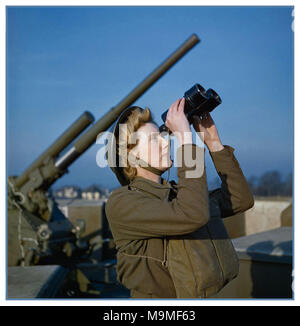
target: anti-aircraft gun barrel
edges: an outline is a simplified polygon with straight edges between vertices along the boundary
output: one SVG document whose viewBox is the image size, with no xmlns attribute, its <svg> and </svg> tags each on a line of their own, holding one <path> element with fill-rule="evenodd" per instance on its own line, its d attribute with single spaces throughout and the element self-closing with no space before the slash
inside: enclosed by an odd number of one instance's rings
<svg viewBox="0 0 300 326">
<path fill-rule="evenodd" d="M 107 130 L 118 118 L 123 111 L 133 103 L 179 60 L 194 46 L 200 41 L 196 34 L 192 34 L 187 40 L 168 57 L 135 88 L 122 100 L 116 106 L 111 109 L 82 135 L 78 136 L 95 118 L 87 111 L 41 155 L 27 168 L 24 173 L 17 177 L 12 177 L 8 180 L 14 199 L 20 202 L 24 208 L 31 212 L 43 217 L 46 221 L 50 216 L 46 198 L 44 194 L 50 187 L 55 182 L 66 173 L 68 172 L 68 167 L 96 141 L 98 135 Z M 59 155 L 62 150 L 66 148 L 70 143 L 71 147 L 64 155 Z"/>
<path fill-rule="evenodd" d="M 16 187 L 19 188 L 28 180 L 30 173 L 34 171 L 37 168 L 42 165 L 43 161 L 49 157 L 57 157 L 61 151 L 65 148 L 84 130 L 94 121 L 94 117 L 90 112 L 86 111 L 65 131 L 62 135 L 31 164 L 14 182 Z"/>
<path fill-rule="evenodd" d="M 160 65 L 151 73 L 132 91 L 116 106 L 112 108 L 101 118 L 85 133 L 77 140 L 72 148 L 60 159 L 54 164 L 58 169 L 63 170 L 69 166 L 74 161 L 94 143 L 98 134 L 108 129 L 125 109 L 133 103 L 165 73 L 193 47 L 201 41 L 196 34 L 192 34 L 192 36 L 188 39 L 177 49 Z"/>
</svg>

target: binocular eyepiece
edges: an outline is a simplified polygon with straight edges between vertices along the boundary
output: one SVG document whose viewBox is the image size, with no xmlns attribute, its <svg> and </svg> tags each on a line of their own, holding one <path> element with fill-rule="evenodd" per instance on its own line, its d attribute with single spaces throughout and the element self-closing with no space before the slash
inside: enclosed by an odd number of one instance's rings
<svg viewBox="0 0 300 326">
<path fill-rule="evenodd" d="M 193 122 L 192 119 L 193 115 L 197 115 L 201 116 L 206 112 L 210 112 L 223 102 L 217 92 L 210 88 L 206 90 L 199 84 L 195 84 L 194 86 L 184 93 L 185 103 L 184 112 L 190 124 Z M 161 132 L 165 131 L 171 134 L 171 130 L 163 124 L 159 128 L 160 133 Z M 161 115 L 162 119 L 165 123 L 168 110 Z"/>
</svg>

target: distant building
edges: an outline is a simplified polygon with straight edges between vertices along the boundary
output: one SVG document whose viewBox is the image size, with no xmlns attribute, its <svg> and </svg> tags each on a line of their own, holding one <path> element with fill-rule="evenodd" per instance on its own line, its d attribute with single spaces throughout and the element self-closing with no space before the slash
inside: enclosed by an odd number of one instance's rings
<svg viewBox="0 0 300 326">
<path fill-rule="evenodd" d="M 110 196 L 111 192 L 110 190 L 105 188 L 104 190 L 103 188 L 103 195 L 107 198 Z"/>
<path fill-rule="evenodd" d="M 81 188 L 77 186 L 69 185 L 71 186 L 64 186 L 56 190 L 51 190 L 51 192 L 52 196 L 56 199 L 79 199 L 92 200 L 107 199 L 111 193 L 110 189 L 105 188 L 100 185 L 92 185 L 88 187 L 81 190 Z"/>
<path fill-rule="evenodd" d="M 82 190 L 82 198 L 88 200 L 98 200 L 104 198 L 105 198 L 105 193 L 103 193 L 103 190 L 98 187 L 94 185 L 91 186 L 86 188 Z"/>
<path fill-rule="evenodd" d="M 81 198 L 81 189 L 77 186 L 65 186 L 53 191 L 52 193 L 55 198 L 62 199 L 72 199 Z"/>
</svg>

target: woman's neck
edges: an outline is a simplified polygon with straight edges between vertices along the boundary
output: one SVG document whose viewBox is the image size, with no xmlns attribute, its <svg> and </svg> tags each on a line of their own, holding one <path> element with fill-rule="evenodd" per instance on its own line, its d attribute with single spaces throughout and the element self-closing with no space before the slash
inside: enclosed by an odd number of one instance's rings
<svg viewBox="0 0 300 326">
<path fill-rule="evenodd" d="M 140 176 L 155 182 L 160 183 L 161 183 L 161 176 L 155 174 L 150 171 L 138 167 L 137 170 L 137 176 Z"/>
</svg>

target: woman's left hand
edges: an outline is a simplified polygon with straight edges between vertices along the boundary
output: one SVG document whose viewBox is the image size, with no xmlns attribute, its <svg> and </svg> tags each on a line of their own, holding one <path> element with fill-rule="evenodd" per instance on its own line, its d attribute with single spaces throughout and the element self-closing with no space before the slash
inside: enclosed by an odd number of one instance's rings
<svg viewBox="0 0 300 326">
<path fill-rule="evenodd" d="M 195 130 L 211 152 L 222 150 L 224 147 L 221 142 L 216 126 L 209 112 L 206 112 L 201 118 L 198 116 L 193 116 L 193 126 Z"/>
</svg>

